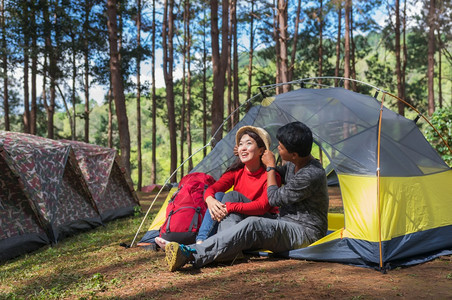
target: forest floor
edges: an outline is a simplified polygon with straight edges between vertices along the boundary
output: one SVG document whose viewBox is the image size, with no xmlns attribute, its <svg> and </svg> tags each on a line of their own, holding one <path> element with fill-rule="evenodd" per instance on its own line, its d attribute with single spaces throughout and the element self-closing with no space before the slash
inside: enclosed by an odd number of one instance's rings
<svg viewBox="0 0 452 300">
<path fill-rule="evenodd" d="M 52 247 L 48 246 L 34 252 L 0 264 L 0 299 L 277 299 L 281 298 L 296 299 L 452 299 L 452 256 L 445 256 L 426 263 L 406 268 L 397 268 L 384 274 L 376 270 L 333 263 L 251 256 L 231 263 L 215 263 L 200 269 L 195 269 L 189 265 L 176 272 L 168 272 L 163 251 L 145 250 L 141 247 L 124 248 L 120 246 L 120 242 L 131 243 L 142 221 L 144 213 L 135 216 L 114 220 L 92 230 L 68 238 Z M 331 189 L 331 197 L 330 206 L 333 211 L 340 211 L 341 201 L 338 190 Z M 145 213 L 155 196 L 153 193 L 139 193 L 142 209 Z M 150 210 L 148 226 L 166 196 L 162 193 Z M 138 241 L 147 229 L 145 227 L 138 236 Z"/>
<path fill-rule="evenodd" d="M 105 296 L 120 295 L 129 298 L 156 298 L 217 299 L 221 298 L 232 299 L 259 299 L 263 298 L 320 299 L 452 299 L 452 256 L 441 257 L 433 261 L 407 268 L 399 268 L 389 271 L 385 274 L 375 270 L 334 263 L 305 261 L 301 260 L 246 256 L 243 260 L 228 264 L 213 264 L 201 269 L 195 269 L 190 266 L 186 266 L 180 271 L 172 273 L 165 270 L 164 252 L 146 251 L 136 248 L 132 248 L 127 251 L 136 251 L 139 257 L 146 257 L 145 262 L 132 272 L 149 272 L 149 278 L 144 278 L 138 281 L 133 280 L 131 285 L 125 290 L 109 291 Z M 330 187 L 330 208 L 334 211 L 340 211 L 342 206 L 339 189 Z M 149 201 L 145 195 L 141 195 L 143 208 L 147 208 Z"/>
</svg>

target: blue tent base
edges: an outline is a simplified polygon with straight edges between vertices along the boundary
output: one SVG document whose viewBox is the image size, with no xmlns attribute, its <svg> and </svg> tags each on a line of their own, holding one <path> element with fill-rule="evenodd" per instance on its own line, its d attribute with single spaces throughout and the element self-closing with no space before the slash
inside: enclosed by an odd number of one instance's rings
<svg viewBox="0 0 452 300">
<path fill-rule="evenodd" d="M 362 267 L 371 268 L 384 272 L 399 267 L 407 267 L 433 260 L 439 257 L 452 254 L 452 225 L 438 228 L 415 233 L 396 238 L 382 243 L 383 265 L 381 269 L 379 260 L 380 247 L 378 243 L 354 239 L 346 238 L 334 240 L 313 246 L 289 251 L 277 254 L 277 256 L 288 258 L 316 261 L 333 262 Z M 429 248 L 420 241 L 430 240 Z"/>
</svg>

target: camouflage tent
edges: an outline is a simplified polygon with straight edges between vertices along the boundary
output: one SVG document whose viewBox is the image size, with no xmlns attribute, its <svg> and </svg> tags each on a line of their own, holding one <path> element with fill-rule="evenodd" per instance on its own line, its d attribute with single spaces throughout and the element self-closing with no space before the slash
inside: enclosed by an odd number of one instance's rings
<svg viewBox="0 0 452 300">
<path fill-rule="evenodd" d="M 93 198 L 84 179 L 71 146 L 60 142 L 32 135 L 9 132 L 0 132 L 1 161 L 0 182 L 2 189 L 0 203 L 0 260 L 8 259 L 21 254 L 16 251 L 19 247 L 23 253 L 33 250 L 38 246 L 49 242 L 55 243 L 67 236 L 102 225 L 100 216 Z M 47 237 L 42 233 L 46 233 Z"/>
<path fill-rule="evenodd" d="M 16 170 L 10 167 L 13 163 L 10 157 L 0 144 L 0 240 L 0 261 L 35 250 L 49 243 L 49 240 L 40 219 L 38 218 L 28 194 L 23 188 L 24 186 L 20 177 Z"/>
<path fill-rule="evenodd" d="M 139 203 L 130 178 L 120 166 L 116 150 L 76 141 L 62 140 L 63 143 L 71 145 L 75 152 L 76 158 L 87 183 L 100 214 L 102 221 L 109 221 L 121 217 L 133 214 L 134 209 Z"/>
</svg>

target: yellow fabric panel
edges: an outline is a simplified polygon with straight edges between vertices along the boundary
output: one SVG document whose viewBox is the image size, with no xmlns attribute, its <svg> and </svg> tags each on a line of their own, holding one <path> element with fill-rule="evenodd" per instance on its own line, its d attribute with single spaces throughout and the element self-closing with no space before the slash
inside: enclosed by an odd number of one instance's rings
<svg viewBox="0 0 452 300">
<path fill-rule="evenodd" d="M 312 246 L 318 245 L 326 242 L 338 239 L 340 239 L 343 237 L 343 233 L 344 229 L 342 228 L 341 228 L 317 241 L 309 245 L 309 247 Z"/>
<path fill-rule="evenodd" d="M 345 227 L 347 230 L 347 236 L 358 239 L 374 241 L 378 241 L 378 221 L 377 198 L 377 180 L 376 176 L 338 175 L 343 202 L 344 210 Z"/>
<path fill-rule="evenodd" d="M 399 236 L 449 225 L 452 225 L 452 170 L 441 173 L 414 177 L 380 177 L 381 235 L 381 241 L 386 241 Z M 380 241 L 379 224 L 379 213 L 377 207 L 377 176 L 338 175 L 342 194 L 345 214 L 345 228 L 343 236 L 375 242 Z"/>
<path fill-rule="evenodd" d="M 335 231 L 339 229 L 344 227 L 344 214 L 338 213 L 328 213 L 328 230 L 331 231 Z"/>
<path fill-rule="evenodd" d="M 382 234 L 382 240 L 386 240 L 407 234 L 445 226 L 452 225 L 452 170 L 441 173 L 416 177 L 393 177 L 381 178 Z"/>
<path fill-rule="evenodd" d="M 172 196 L 177 190 L 179 188 L 175 187 L 174 187 L 169 191 L 168 195 L 154 219 L 148 230 L 148 231 L 153 230 L 159 230 L 160 228 L 163 224 L 166 218 L 166 210 L 168 203 Z"/>
</svg>

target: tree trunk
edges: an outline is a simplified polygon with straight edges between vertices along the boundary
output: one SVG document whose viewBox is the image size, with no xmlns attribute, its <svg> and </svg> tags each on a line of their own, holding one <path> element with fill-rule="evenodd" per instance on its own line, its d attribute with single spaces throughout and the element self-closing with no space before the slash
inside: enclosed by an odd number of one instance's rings
<svg viewBox="0 0 452 300">
<path fill-rule="evenodd" d="M 339 76 L 340 64 L 341 41 L 341 30 L 342 10 L 342 0 L 338 0 L 340 1 L 337 1 L 338 9 L 338 23 L 336 49 L 336 58 L 335 73 L 335 77 L 340 77 Z M 334 82 L 335 87 L 337 87 L 339 83 L 337 78 L 334 80 L 335 84 Z"/>
<path fill-rule="evenodd" d="M 281 83 L 281 63 L 280 48 L 279 27 L 279 11 L 276 2 L 274 2 L 278 0 L 273 0 L 274 13 L 273 18 L 273 38 L 275 42 L 275 53 L 276 75 L 275 73 L 276 78 L 275 83 L 277 84 Z M 275 90 L 276 94 L 281 94 L 283 89 L 279 86 L 277 86 Z"/>
<path fill-rule="evenodd" d="M 72 122 L 70 122 L 71 130 L 71 138 L 72 140 L 76 140 L 76 93 L 77 71 L 77 58 L 76 43 L 76 39 L 75 34 L 73 30 L 70 30 L 71 32 L 72 52 L 72 80 L 71 99 L 72 107 L 73 111 L 71 116 Z M 70 113 L 68 110 L 68 114 L 70 115 Z"/>
<path fill-rule="evenodd" d="M 350 10 L 350 43 L 351 49 L 350 53 L 351 61 L 351 78 L 356 80 L 356 70 L 355 51 L 356 49 L 354 40 L 353 31 L 353 8 L 351 5 Z M 352 87 L 352 90 L 356 92 L 357 88 L 356 81 L 352 81 L 351 83 Z"/>
<path fill-rule="evenodd" d="M 294 34 L 292 47 L 290 64 L 288 78 L 289 81 L 292 81 L 294 72 L 296 56 L 297 47 L 298 39 L 298 33 L 300 20 L 301 6 L 301 0 L 298 0 L 298 4 L 297 9 L 295 23 Z"/>
<path fill-rule="evenodd" d="M 406 34 L 406 21 L 407 17 L 406 10 L 406 0 L 404 1 L 403 26 L 403 54 L 402 73 L 402 99 L 406 100 L 406 76 L 407 58 L 408 54 L 407 53 Z"/>
<path fill-rule="evenodd" d="M 141 146 L 142 142 L 141 137 L 141 77 L 140 79 L 141 73 L 140 65 L 141 63 L 141 0 L 137 0 L 137 18 L 136 22 L 137 30 L 137 48 L 138 50 L 136 62 L 137 74 L 137 98 L 136 102 L 137 124 L 137 163 L 138 173 L 137 190 L 141 192 L 142 184 L 142 159 Z"/>
<path fill-rule="evenodd" d="M 151 178 L 151 183 L 156 183 L 157 179 L 157 170 L 156 151 L 157 147 L 156 146 L 156 120 L 157 116 L 156 111 L 157 107 L 156 100 L 156 91 L 155 82 L 156 84 L 155 75 L 155 49 L 156 49 L 155 45 L 156 39 L 155 41 L 156 25 L 155 27 L 156 17 L 155 0 L 153 0 L 152 19 L 152 59 L 151 63 L 152 97 L 152 155 Z"/>
<path fill-rule="evenodd" d="M 84 140 L 87 144 L 89 141 L 89 130 L 90 116 L 89 93 L 89 43 L 88 39 L 89 35 L 89 15 L 92 7 L 91 1 L 87 0 L 85 2 L 85 15 L 83 27 L 84 35 L 84 54 L 83 52 L 84 58 L 84 95 L 85 99 L 84 118 Z"/>
<path fill-rule="evenodd" d="M 428 85 L 428 113 L 430 117 L 435 110 L 434 95 L 434 64 L 435 42 L 435 22 L 436 18 L 435 11 L 435 0 L 429 0 L 429 8 L 428 19 L 427 21 L 429 26 L 428 39 L 428 67 L 427 71 Z"/>
<path fill-rule="evenodd" d="M 219 128 L 222 126 L 224 115 L 224 96 L 225 76 L 225 72 L 227 65 L 227 60 L 229 55 L 228 50 L 228 34 L 229 30 L 228 26 L 229 12 L 228 8 L 229 6 L 229 1 L 222 1 L 222 25 L 221 29 L 222 43 L 221 52 L 220 54 L 219 39 L 218 16 L 218 0 L 211 0 L 210 4 L 211 8 L 211 28 L 212 58 L 213 80 L 213 91 L 211 111 L 212 125 L 211 133 L 213 138 L 212 143 L 213 148 L 223 137 L 223 128 Z"/>
<path fill-rule="evenodd" d="M 50 8 L 46 0 L 44 11 L 44 31 L 45 47 L 45 51 L 48 56 L 48 62 L 49 60 L 48 69 L 48 73 L 50 80 L 49 102 L 45 106 L 47 114 L 47 138 L 54 139 L 54 127 L 55 97 L 55 81 L 56 71 L 55 50 L 52 44 L 52 34 L 51 23 L 49 18 Z M 43 85 L 43 92 L 46 96 L 45 89 L 45 82 Z M 46 68 L 46 63 L 43 67 Z"/>
<path fill-rule="evenodd" d="M 253 68 L 254 43 L 254 0 L 251 1 L 250 23 L 250 35 L 249 39 L 250 43 L 249 50 L 248 72 L 247 91 L 247 98 L 245 99 L 250 99 L 251 97 L 252 78 Z M 247 107 L 247 111 L 249 109 L 251 104 L 248 101 Z"/>
<path fill-rule="evenodd" d="M 30 47 L 30 36 L 28 28 L 24 28 L 24 47 L 23 51 L 24 55 L 24 81 L 23 79 L 24 85 L 24 113 L 23 117 L 24 131 L 26 133 L 30 133 L 30 110 L 29 87 L 29 63 L 30 59 L 29 55 Z M 28 3 L 23 4 L 24 10 L 24 19 L 27 23 L 29 19 Z M 28 24 L 24 26 L 28 26 Z"/>
<path fill-rule="evenodd" d="M 345 0 L 345 38 L 344 53 L 345 51 L 344 60 L 344 77 L 346 78 L 350 78 L 351 73 L 350 66 L 350 27 L 349 29 L 350 21 L 350 13 L 351 1 L 353 0 Z M 346 89 L 350 89 L 350 81 L 345 79 L 344 86 Z"/>
<path fill-rule="evenodd" d="M 185 131 L 186 104 L 186 72 L 187 50 L 187 22 L 188 12 L 184 9 L 186 9 L 186 2 L 189 0 L 184 0 L 183 23 L 183 42 L 182 57 L 183 55 L 182 64 L 182 75 L 183 73 L 182 82 L 182 105 L 180 115 L 180 160 L 181 164 L 179 169 L 181 178 L 184 176 L 184 153 Z"/>
<path fill-rule="evenodd" d="M 186 113 L 187 117 L 186 124 L 186 139 L 188 155 L 189 158 L 188 163 L 188 173 L 193 169 L 192 150 L 191 125 L 191 65 L 191 42 L 192 42 L 190 29 L 191 15 L 191 9 L 190 0 L 185 1 L 186 6 L 185 10 L 187 13 L 186 27 L 187 35 L 187 47 L 186 51 L 188 55 L 187 56 L 187 83 L 186 81 L 187 89 L 187 93 L 186 100 L 187 98 L 186 109 Z"/>
<path fill-rule="evenodd" d="M 4 4 L 4 0 L 1 0 L 1 15 L 2 37 L 2 52 L 3 80 L 3 96 L 4 104 L 3 102 L 5 130 L 10 131 L 9 109 L 8 96 L 8 74 L 7 76 L 8 69 L 7 54 L 6 33 L 5 10 Z"/>
<path fill-rule="evenodd" d="M 439 45 L 438 46 L 438 100 L 439 108 L 443 108 L 442 85 L 442 57 L 441 52 L 442 48 L 441 35 L 439 29 L 439 27 L 437 31 Z"/>
<path fill-rule="evenodd" d="M 233 35 L 233 74 L 233 112 L 234 110 L 232 125 L 235 126 L 239 121 L 240 116 L 238 108 L 239 106 L 239 78 L 238 73 L 239 69 L 238 58 L 238 52 L 237 19 L 237 0 L 233 1 L 232 21 L 233 31 L 232 29 Z"/>
<path fill-rule="evenodd" d="M 110 83 L 108 95 L 108 134 L 107 132 L 108 138 L 108 146 L 109 148 L 113 148 L 113 130 L 112 125 L 113 121 L 112 102 L 114 101 L 113 96 L 113 88 L 111 80 L 111 76 L 110 78 Z"/>
<path fill-rule="evenodd" d="M 202 76 L 203 80 L 202 99 L 203 124 L 203 145 L 207 145 L 207 56 L 206 33 L 206 26 L 207 22 L 206 11 L 208 9 L 204 9 L 204 16 L 203 33 L 203 58 L 202 62 L 203 62 Z M 203 156 L 204 158 L 207 154 L 207 149 L 208 148 L 204 147 L 203 152 Z"/>
<path fill-rule="evenodd" d="M 31 98 L 30 121 L 30 133 L 36 136 L 37 130 L 37 64 L 38 56 L 37 51 L 38 53 L 37 42 L 37 36 L 36 32 L 31 32 L 32 47 L 31 70 Z M 31 20 L 30 21 L 32 28 L 35 28 L 36 24 L 36 10 L 34 5 L 32 5 L 30 15 Z"/>
<path fill-rule="evenodd" d="M 279 35 L 280 43 L 279 41 L 280 49 L 280 68 L 281 68 L 280 72 L 281 80 L 280 82 L 284 83 L 288 82 L 288 62 L 287 47 L 288 35 L 287 31 L 288 23 L 287 21 L 288 17 L 288 0 L 278 0 L 278 15 L 279 31 Z M 290 85 L 284 84 L 281 88 L 282 93 L 288 92 L 290 89 Z"/>
<path fill-rule="evenodd" d="M 227 50 L 229 54 L 227 60 L 226 74 L 227 78 L 227 113 L 228 117 L 232 112 L 233 110 L 232 95 L 232 84 L 233 86 L 232 77 L 232 59 L 231 57 L 233 54 L 231 50 L 232 48 L 233 36 L 232 13 L 233 15 L 233 4 L 234 0 L 231 0 L 229 8 L 229 27 L 228 46 Z M 227 119 L 227 129 L 228 133 L 232 128 L 233 117 Z"/>
<path fill-rule="evenodd" d="M 323 76 L 322 68 L 323 64 L 323 2 L 324 1 L 320 0 L 319 13 L 319 17 L 318 15 L 319 21 L 319 41 L 318 56 L 319 54 L 318 63 L 319 63 L 318 76 L 321 77 Z M 319 84 L 322 84 L 322 79 L 319 79 Z"/>
<path fill-rule="evenodd" d="M 41 97 L 43 104 L 44 107 L 46 111 L 47 117 L 48 119 L 49 110 L 49 106 L 47 100 L 47 68 L 48 70 L 47 61 L 47 54 L 45 50 L 44 52 L 44 59 L 42 73 L 43 82 L 42 83 L 42 93 Z"/>
<path fill-rule="evenodd" d="M 399 0 L 395 0 L 395 29 L 395 45 L 396 65 L 397 85 L 398 97 L 403 99 L 402 75 L 401 64 L 401 51 L 400 38 L 401 40 L 400 29 L 401 25 L 400 18 L 400 7 Z M 398 112 L 400 115 L 404 116 L 404 106 L 403 102 L 399 101 L 397 102 Z"/>
<path fill-rule="evenodd" d="M 118 43 L 117 11 L 117 5 L 116 0 L 107 0 L 107 11 L 108 19 L 107 24 L 109 36 L 110 52 L 110 66 L 111 78 L 113 89 L 113 95 L 115 103 L 115 108 L 117 117 L 120 143 L 120 150 L 123 167 L 130 173 L 130 137 L 126 110 L 123 80 L 121 74 L 121 66 L 119 58 Z"/>
<path fill-rule="evenodd" d="M 173 12 L 174 0 L 164 0 L 164 12 L 162 28 L 163 61 L 163 69 L 166 88 L 166 99 L 168 114 L 170 137 L 170 149 L 171 153 L 170 172 L 173 176 L 169 179 L 174 183 L 177 179 L 177 172 L 175 172 L 177 167 L 177 145 L 176 138 L 177 134 L 176 132 L 175 109 L 174 98 L 173 75 L 173 47 L 174 25 Z"/>
</svg>

